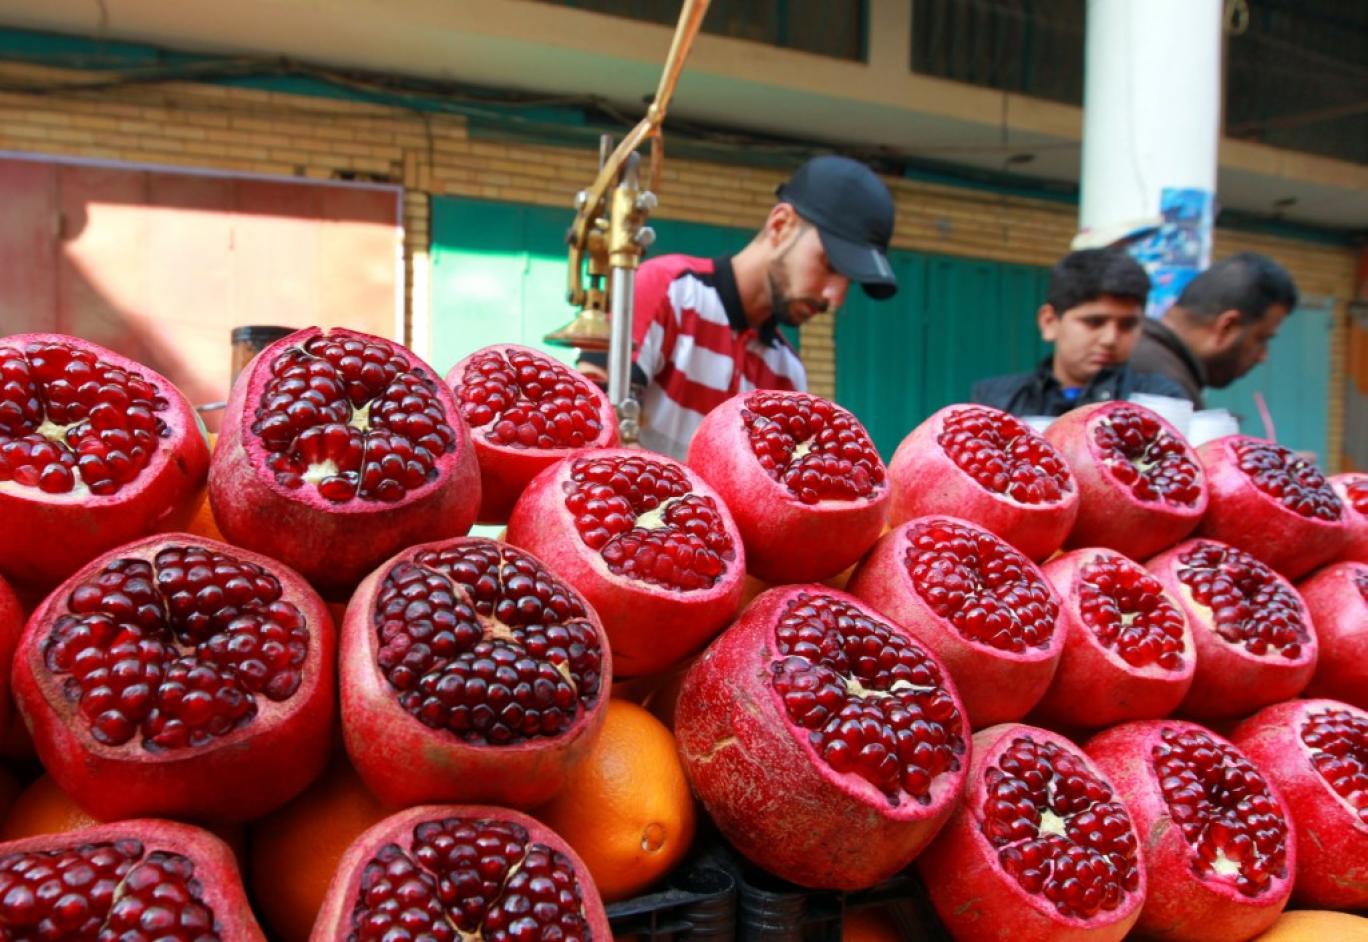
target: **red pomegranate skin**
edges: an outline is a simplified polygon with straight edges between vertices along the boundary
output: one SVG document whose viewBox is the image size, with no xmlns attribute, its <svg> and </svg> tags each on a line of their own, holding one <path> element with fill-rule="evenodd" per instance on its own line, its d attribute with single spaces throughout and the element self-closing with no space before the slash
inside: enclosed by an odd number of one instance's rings
<svg viewBox="0 0 1368 942">
<path fill-rule="evenodd" d="M 611 643 L 615 675 L 630 678 L 664 671 L 698 650 L 732 620 L 740 606 L 747 561 L 741 537 L 721 497 L 686 465 L 652 452 L 628 449 L 592 450 L 561 461 L 540 473 L 521 495 L 508 522 L 506 541 L 532 553 L 582 594 L 600 618 Z M 598 546 L 591 546 L 576 524 L 582 520 Z M 664 579 L 657 578 L 657 564 L 666 570 Z"/>
<path fill-rule="evenodd" d="M 311 942 L 387 940 L 401 938 L 454 941 L 471 939 L 562 939 L 566 942 L 611 942 L 612 936 L 602 901 L 584 863 L 561 837 L 529 816 L 500 807 L 471 805 L 423 805 L 399 812 L 377 823 L 355 840 L 343 856 L 313 928 Z M 479 844 L 470 837 L 476 833 L 486 835 Z"/>
<path fill-rule="evenodd" d="M 374 567 L 400 549 L 413 544 L 465 534 L 473 523 L 480 501 L 479 470 L 471 440 L 448 387 L 428 365 L 393 341 L 341 328 L 324 331 L 312 326 L 270 344 L 242 371 L 229 396 L 209 473 L 209 494 L 215 521 L 230 542 L 281 559 L 327 593 L 346 595 Z M 350 498 L 333 500 L 322 492 L 342 479 L 325 473 L 340 470 L 325 441 L 334 436 L 353 436 L 354 455 L 369 456 L 385 439 L 402 438 L 413 451 L 426 440 L 443 440 L 425 474 L 412 471 L 424 481 L 367 494 L 354 488 Z M 329 342 L 367 346 L 404 368 L 388 378 L 372 364 L 351 369 L 366 380 L 354 379 L 318 352 Z M 373 474 L 393 483 L 418 465 L 397 460 L 399 444 L 378 462 L 362 457 L 363 489 Z M 283 384 L 299 381 L 273 374 L 290 368 L 311 371 L 305 390 L 321 384 L 311 410 L 299 404 L 306 395 Z M 282 482 L 270 462 L 296 459 L 305 469 L 297 486 Z M 421 392 L 429 418 L 420 420 L 404 383 Z M 261 430 L 269 420 L 279 441 L 268 448 Z M 287 409 L 301 409 L 298 420 L 282 421 Z"/>
<path fill-rule="evenodd" d="M 1002 537 L 1036 562 L 1051 556 L 1064 542 L 1078 513 L 1079 491 L 1064 458 L 1047 441 L 1019 419 L 990 407 L 975 405 L 952 405 L 935 412 L 902 441 L 888 466 L 891 489 L 890 523 L 895 526 L 917 516 L 949 514 L 964 518 Z M 968 463 L 967 468 L 956 461 L 949 449 Z"/>
<path fill-rule="evenodd" d="M 46 592 L 101 552 L 151 532 L 160 519 L 191 497 L 204 482 L 209 463 L 208 446 L 193 407 L 170 381 L 143 365 L 93 343 L 63 334 L 27 333 L 0 338 L 0 521 L 0 575 Z M 44 460 L 23 457 L 39 438 L 46 440 Z M 26 480 L 26 475 L 42 475 L 44 480 Z M 140 467 L 136 455 L 146 455 Z"/>
<path fill-rule="evenodd" d="M 9 727 L 12 716 L 12 700 L 10 694 L 10 678 L 14 652 L 24 626 L 24 613 L 20 601 L 8 584 L 0 576 L 0 730 Z"/>
<path fill-rule="evenodd" d="M 1109 549 L 1079 549 L 1054 557 L 1041 568 L 1061 599 L 1060 625 L 1064 641 L 1059 666 L 1033 717 L 1051 728 L 1096 729 L 1127 721 L 1164 717 L 1176 709 L 1192 685 L 1196 662 L 1192 633 L 1182 610 L 1161 584 L 1140 565 Z M 1135 580 L 1121 587 L 1121 579 Z"/>
<path fill-rule="evenodd" d="M 1073 744 L 1056 734 L 1023 724 L 1003 724 L 976 732 L 965 798 L 938 837 L 915 863 L 934 906 L 951 937 L 960 942 L 1085 942 L 1122 940 L 1137 921 L 1148 884 L 1135 828 L 1108 778 Z M 1065 911 L 1046 894 L 1059 893 L 1066 878 L 1054 876 L 1053 863 L 1061 853 L 1087 858 L 1089 873 L 1107 876 L 1091 882 L 1101 897 L 1086 909 Z M 1034 749 L 1067 755 L 1073 770 L 1063 776 L 1054 771 L 1029 791 L 1020 787 L 1021 775 L 1004 779 L 1001 767 L 1023 739 Z M 1034 869 L 1042 876 L 1038 889 L 1030 890 L 1001 862 L 1004 851 L 1027 857 L 1031 844 L 1037 845 L 1043 857 Z M 988 835 L 998 817 L 1016 822 L 999 846 Z M 1009 788 L 1000 805 L 992 792 Z M 1048 799 L 1032 794 L 1049 788 Z M 1051 819 L 1040 806 L 1047 800 Z M 1070 782 L 1080 787 L 1077 798 Z"/>
<path fill-rule="evenodd" d="M 265 937 L 250 908 L 232 850 L 221 839 L 197 827 L 160 819 L 136 819 L 0 843 L 0 923 L 7 939 L 100 939 L 219 940 L 223 942 L 265 942 Z M 71 875 L 65 882 L 57 873 Z"/>
<path fill-rule="evenodd" d="M 1276 920 L 1291 896 L 1296 867 L 1296 840 L 1288 809 L 1279 791 L 1233 745 L 1202 726 L 1172 719 L 1121 724 L 1088 740 L 1084 751 L 1116 787 L 1138 830 L 1148 878 L 1148 893 L 1136 928 L 1143 936 L 1186 942 L 1241 942 L 1259 934 Z"/>
<path fill-rule="evenodd" d="M 1368 563 L 1346 561 L 1325 566 L 1298 584 L 1297 589 L 1304 601 L 1319 644 L 1319 656 L 1314 676 L 1305 691 L 1305 696 L 1340 700 L 1361 708 L 1368 708 Z"/>
<path fill-rule="evenodd" d="M 1238 725 L 1230 738 L 1281 791 L 1290 810 L 1295 826 L 1298 852 L 1293 899 L 1300 906 L 1335 909 L 1364 909 L 1368 901 L 1368 713 L 1349 704 L 1323 699 L 1291 700 L 1265 708 Z"/>
<path fill-rule="evenodd" d="M 1022 718 L 1042 699 L 1057 669 L 1065 638 L 1059 623 L 1060 600 L 1039 568 L 1000 538 L 967 520 L 939 515 L 911 519 L 885 534 L 851 575 L 848 591 L 907 630 L 949 667 L 974 729 Z M 923 562 L 927 591 L 919 587 L 918 568 L 907 563 L 928 527 L 968 534 L 979 549 L 973 557 L 951 550 L 952 556 Z M 979 593 L 958 603 L 939 602 L 953 609 L 949 617 L 938 611 L 935 598 L 947 592 L 944 583 L 951 570 L 946 567 L 954 555 L 970 560 L 971 573 L 962 579 Z M 954 618 L 969 619 L 976 608 L 1002 620 L 999 634 L 989 638 L 987 630 L 969 635 L 955 624 Z M 999 581 L 1009 566 L 1018 576 L 1002 582 L 985 582 L 980 565 L 986 550 Z M 952 600 L 965 593 L 952 589 L 948 593 Z M 987 605 L 975 605 L 974 598 L 986 600 Z M 966 549 L 959 541 L 954 547 Z"/>
<path fill-rule="evenodd" d="M 856 563 L 880 536 L 886 521 L 890 494 L 886 468 L 866 430 L 850 412 L 820 397 L 804 393 L 757 390 L 732 397 L 708 413 L 690 441 L 687 463 L 724 498 L 743 537 L 749 573 L 773 585 L 826 580 Z"/>
<path fill-rule="evenodd" d="M 1352 472 L 1333 475 L 1328 479 L 1331 486 L 1345 506 L 1345 522 L 1348 535 L 1339 559 L 1368 563 L 1368 474 Z"/>
<path fill-rule="evenodd" d="M 770 872 L 804 886 L 851 890 L 872 886 L 906 866 L 936 834 L 960 799 L 968 762 L 969 732 L 949 672 L 907 633 L 845 593 L 817 584 L 775 588 L 760 595 L 688 671 L 675 706 L 675 733 L 690 781 L 715 824 L 741 853 Z M 889 777 L 860 771 L 859 756 L 867 748 L 889 758 Z M 838 771 L 832 750 L 851 755 L 865 723 L 879 730 L 861 745 L 849 769 Z M 809 699 L 822 715 L 794 720 L 789 698 Z M 893 707 L 895 684 L 909 684 L 923 695 Z M 820 622 L 827 638 L 820 642 L 802 636 Z M 888 664 L 917 664 L 905 675 L 879 666 Z M 842 643 L 832 630 L 844 624 L 850 632 Z M 802 676 L 825 683 L 808 691 Z M 884 742 L 898 742 L 896 754 Z M 829 656 L 838 649 L 843 663 Z"/>
<path fill-rule="evenodd" d="M 586 449 L 615 447 L 619 444 L 617 415 L 604 391 L 582 374 L 538 350 L 514 344 L 500 344 L 479 349 L 457 363 L 446 375 L 445 382 L 451 387 L 458 406 L 469 428 L 480 470 L 481 502 L 477 523 L 505 524 L 515 502 L 527 485 L 540 471 L 572 452 Z"/>
<path fill-rule="evenodd" d="M 468 537 L 416 546 L 397 554 L 364 580 L 348 606 L 342 630 L 341 657 L 343 735 L 349 755 L 368 788 L 392 807 L 436 801 L 493 802 L 527 809 L 548 800 L 561 789 L 602 728 L 611 681 L 612 662 L 606 635 L 592 607 L 527 552 L 492 540 Z M 571 693 L 562 728 L 534 733 L 453 728 L 453 703 L 464 702 L 473 709 L 493 702 L 495 679 L 518 667 L 526 668 L 504 682 L 500 696 L 529 716 L 535 703 L 548 711 L 539 694 L 517 692 L 521 684 L 548 688 L 546 674 L 559 686 L 546 699 L 553 705 L 563 686 Z M 408 692 L 429 691 L 421 706 L 408 711 L 379 659 L 384 650 L 396 652 L 390 663 L 411 666 Z M 473 583 L 453 577 L 453 568 L 480 564 L 496 556 L 498 585 L 484 585 L 491 570 L 482 568 Z M 460 678 L 464 697 L 442 698 L 443 687 Z M 547 630 L 569 625 L 578 634 L 555 640 Z M 419 572 L 427 583 L 428 593 L 413 591 Z M 575 659 L 565 656 L 576 645 L 586 650 Z M 398 646 L 425 633 L 404 651 Z M 476 699 L 476 683 L 486 694 Z M 488 674 L 478 671 L 483 658 Z"/>
<path fill-rule="evenodd" d="M 1195 718 L 1215 719 L 1241 717 L 1269 704 L 1297 696 L 1307 686 L 1315 670 L 1319 652 L 1316 635 L 1300 595 L 1286 579 L 1244 551 L 1213 540 L 1198 538 L 1180 544 L 1145 563 L 1184 610 L 1196 649 L 1196 667 L 1192 684 L 1179 711 Z"/>
<path fill-rule="evenodd" d="M 1196 534 L 1244 549 L 1293 581 L 1338 556 L 1348 538 L 1343 505 L 1312 462 L 1277 444 L 1246 436 L 1233 435 L 1206 442 L 1197 450 L 1208 476 L 1210 502 Z"/>
<path fill-rule="evenodd" d="M 1209 504 L 1205 476 L 1195 451 L 1174 427 L 1153 411 L 1132 403 L 1111 401 L 1086 405 L 1072 410 L 1055 420 L 1043 435 L 1063 455 L 1074 476 L 1079 492 L 1079 512 L 1064 544 L 1069 548 L 1100 547 L 1112 548 L 1133 559 L 1144 559 L 1183 539 L 1195 529 Z"/>
<path fill-rule="evenodd" d="M 53 591 L 31 615 L 16 651 L 13 678 L 15 698 L 46 771 L 85 809 L 104 820 L 153 815 L 211 821 L 252 819 L 275 808 L 304 789 L 323 768 L 329 750 L 336 698 L 334 625 L 324 603 L 295 571 L 258 553 L 192 535 L 172 533 L 131 543 L 98 557 Z M 287 607 L 285 615 L 254 599 L 223 604 L 225 626 L 197 614 L 193 629 L 183 606 L 208 614 L 216 611 L 201 594 L 173 592 L 153 579 L 170 574 L 171 563 L 159 564 L 160 553 L 177 548 L 208 552 L 237 564 L 255 566 L 280 585 L 277 603 Z M 89 711 L 96 711 L 94 671 L 104 671 L 110 685 L 124 684 L 106 701 L 126 718 L 128 738 L 97 736 L 74 671 L 88 665 Z M 150 569 L 152 577 L 132 572 L 115 593 L 87 602 L 81 599 L 117 568 L 131 565 Z M 230 693 L 234 704 L 248 703 L 248 710 L 220 733 L 213 725 Z M 305 651 L 296 651 L 297 634 L 282 627 L 292 617 L 308 639 Z M 176 724 L 187 731 L 183 742 L 160 746 L 157 736 L 170 737 Z M 136 652 L 147 652 L 142 674 L 130 675 Z M 290 679 L 296 679 L 294 688 L 275 692 L 267 685 Z M 73 664 L 60 667 L 57 652 L 66 646 Z M 243 652 L 241 638 L 255 638 L 255 646 Z M 213 690 L 207 699 L 190 700 L 199 690 Z"/>
</svg>

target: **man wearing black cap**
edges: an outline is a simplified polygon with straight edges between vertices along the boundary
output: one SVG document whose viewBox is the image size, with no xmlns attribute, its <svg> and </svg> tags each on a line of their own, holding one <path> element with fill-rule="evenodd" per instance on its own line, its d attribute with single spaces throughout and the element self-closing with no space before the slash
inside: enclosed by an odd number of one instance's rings
<svg viewBox="0 0 1368 942">
<path fill-rule="evenodd" d="M 635 277 L 634 360 L 631 377 L 642 407 L 641 443 L 648 448 L 683 459 L 691 436 L 706 413 L 735 393 L 755 389 L 806 390 L 806 373 L 797 353 L 777 330 L 780 325 L 799 326 L 817 315 L 840 308 L 851 282 L 859 282 L 870 297 L 883 301 L 896 293 L 896 280 L 886 255 L 894 224 L 894 205 L 886 185 L 864 164 L 841 156 L 821 156 L 804 163 L 777 191 L 778 199 L 757 236 L 737 254 L 713 260 L 676 255 L 657 257 L 642 264 Z"/>
</svg>

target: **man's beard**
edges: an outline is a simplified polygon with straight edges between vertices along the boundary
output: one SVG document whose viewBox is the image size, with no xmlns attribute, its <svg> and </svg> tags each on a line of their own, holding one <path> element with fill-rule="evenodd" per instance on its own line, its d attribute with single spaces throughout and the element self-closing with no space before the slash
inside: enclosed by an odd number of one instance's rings
<svg viewBox="0 0 1368 942">
<path fill-rule="evenodd" d="M 1233 383 L 1239 376 L 1239 366 L 1240 348 L 1239 344 L 1234 344 L 1228 349 L 1208 358 L 1204 364 L 1205 368 L 1207 384 L 1213 388 L 1224 389 Z"/>
<path fill-rule="evenodd" d="M 771 302 L 771 312 L 774 319 L 780 324 L 793 327 L 799 327 L 803 322 L 796 314 L 797 305 L 804 305 L 811 308 L 815 315 L 827 312 L 829 304 L 825 299 L 811 298 L 790 298 L 785 282 L 776 274 L 775 267 L 772 267 L 768 274 Z"/>
</svg>

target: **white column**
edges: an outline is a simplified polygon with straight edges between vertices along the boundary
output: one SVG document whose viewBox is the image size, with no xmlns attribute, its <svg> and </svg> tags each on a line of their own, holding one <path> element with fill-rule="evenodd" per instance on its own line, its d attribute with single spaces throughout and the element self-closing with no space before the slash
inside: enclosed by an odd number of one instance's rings
<svg viewBox="0 0 1368 942">
<path fill-rule="evenodd" d="M 1223 7 L 1221 0 L 1091 0 L 1087 3 L 1080 234 L 1074 245 L 1104 245 L 1131 238 L 1137 230 L 1164 227 L 1131 243 L 1131 249 L 1149 269 L 1191 269 L 1184 282 L 1208 263 L 1221 121 Z"/>
</svg>

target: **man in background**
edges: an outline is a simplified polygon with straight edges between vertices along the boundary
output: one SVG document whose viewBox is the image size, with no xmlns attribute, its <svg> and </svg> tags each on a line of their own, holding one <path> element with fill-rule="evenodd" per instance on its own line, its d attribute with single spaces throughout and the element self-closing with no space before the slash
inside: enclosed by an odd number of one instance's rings
<svg viewBox="0 0 1368 942">
<path fill-rule="evenodd" d="M 1129 361 L 1141 332 L 1150 281 L 1142 266 L 1119 248 L 1075 250 L 1060 260 L 1052 270 L 1045 303 L 1036 312 L 1042 339 L 1055 345 L 1053 351 L 1034 371 L 993 377 L 974 384 L 970 399 L 1021 416 L 1058 416 L 1075 407 L 1089 403 L 1127 398 L 1134 392 L 1184 398 L 1183 388 L 1167 376 L 1136 370 Z"/>
<path fill-rule="evenodd" d="M 690 439 L 706 413 L 734 394 L 756 388 L 806 391 L 806 373 L 799 356 L 777 328 L 798 327 L 814 317 L 840 309 L 852 282 L 860 283 L 869 296 L 881 301 L 894 295 L 897 282 L 886 255 L 894 226 L 894 203 L 886 185 L 865 165 L 847 157 L 826 155 L 807 161 L 777 191 L 777 200 L 756 237 L 736 254 L 712 260 L 678 255 L 659 256 L 641 264 L 635 277 L 632 384 L 642 408 L 640 443 L 648 448 L 683 460 Z M 604 363 L 604 357 L 582 356 L 581 369 Z"/>
<path fill-rule="evenodd" d="M 1216 263 L 1194 278 L 1160 319 L 1145 321 L 1132 361 L 1133 368 L 1158 372 L 1175 381 L 1197 409 L 1205 408 L 1202 392 L 1205 387 L 1225 388 L 1266 359 L 1268 346 L 1289 313 L 1298 304 L 1298 291 L 1287 270 L 1263 255 L 1246 252 Z"/>
</svg>

